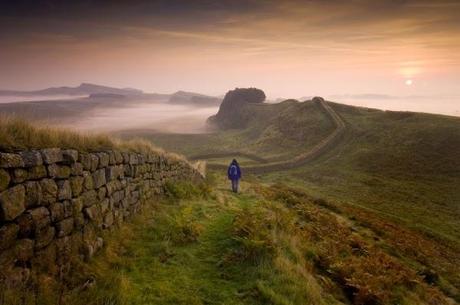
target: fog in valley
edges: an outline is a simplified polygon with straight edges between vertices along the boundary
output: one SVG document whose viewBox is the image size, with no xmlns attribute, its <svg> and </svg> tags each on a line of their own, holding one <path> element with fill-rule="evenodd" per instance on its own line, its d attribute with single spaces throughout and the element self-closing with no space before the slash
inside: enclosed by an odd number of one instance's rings
<svg viewBox="0 0 460 305">
<path fill-rule="evenodd" d="M 206 132 L 206 119 L 217 112 L 218 107 L 209 107 L 199 108 L 191 106 L 179 105 L 173 105 L 162 103 L 149 104 L 145 103 L 126 107 L 96 109 L 88 113 L 83 117 L 76 117 L 57 124 L 61 126 L 82 131 L 96 131 L 109 132 L 125 130 L 146 129 L 159 132 L 186 133 L 201 133 Z"/>
</svg>

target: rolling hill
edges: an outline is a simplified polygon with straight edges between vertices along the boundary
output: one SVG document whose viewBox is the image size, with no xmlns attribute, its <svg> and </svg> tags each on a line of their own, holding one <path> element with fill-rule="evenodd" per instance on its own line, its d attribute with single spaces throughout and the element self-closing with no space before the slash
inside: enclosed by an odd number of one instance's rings
<svg viewBox="0 0 460 305">
<path fill-rule="evenodd" d="M 460 189 L 460 118 L 422 113 L 385 111 L 345 105 L 328 101 L 324 103 L 346 124 L 343 133 L 335 143 L 307 162 L 294 167 L 278 168 L 270 172 L 261 172 L 247 178 L 271 185 L 281 183 L 304 190 L 310 195 L 324 199 L 329 207 L 339 211 L 386 236 L 398 235 L 395 228 L 419 239 L 418 245 L 412 244 L 412 250 L 407 249 L 411 237 L 392 244 L 387 250 L 413 265 L 426 265 L 444 279 L 443 289 L 458 299 L 460 284 L 460 221 Z M 243 174 L 251 172 L 253 168 L 269 164 L 288 162 L 313 149 L 337 128 L 316 99 L 302 102 L 288 100 L 277 104 L 247 103 L 241 107 L 238 120 L 248 120 L 238 128 L 227 128 L 217 127 L 213 133 L 201 135 L 163 135 L 143 134 L 158 145 L 184 154 L 191 158 L 208 160 L 210 167 L 225 173 L 225 167 L 233 157 L 241 158 Z"/>
</svg>

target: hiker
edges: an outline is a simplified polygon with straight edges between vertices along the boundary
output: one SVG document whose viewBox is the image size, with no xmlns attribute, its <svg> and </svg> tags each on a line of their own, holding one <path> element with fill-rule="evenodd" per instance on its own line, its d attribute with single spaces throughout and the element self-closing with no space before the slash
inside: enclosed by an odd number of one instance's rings
<svg viewBox="0 0 460 305">
<path fill-rule="evenodd" d="M 241 171 L 238 163 L 236 159 L 233 159 L 231 163 L 228 168 L 228 179 L 231 180 L 232 184 L 232 191 L 236 193 L 238 192 L 239 182 L 240 177 L 241 179 Z"/>
</svg>

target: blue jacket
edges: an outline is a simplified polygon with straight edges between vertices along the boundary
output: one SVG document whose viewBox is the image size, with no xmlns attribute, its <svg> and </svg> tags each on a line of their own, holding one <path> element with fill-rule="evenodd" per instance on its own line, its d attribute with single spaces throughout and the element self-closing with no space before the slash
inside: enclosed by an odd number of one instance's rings
<svg viewBox="0 0 460 305">
<path fill-rule="evenodd" d="M 237 180 L 241 178 L 241 170 L 238 164 L 239 163 L 233 162 L 229 165 L 228 170 L 228 179 L 233 180 Z"/>
</svg>

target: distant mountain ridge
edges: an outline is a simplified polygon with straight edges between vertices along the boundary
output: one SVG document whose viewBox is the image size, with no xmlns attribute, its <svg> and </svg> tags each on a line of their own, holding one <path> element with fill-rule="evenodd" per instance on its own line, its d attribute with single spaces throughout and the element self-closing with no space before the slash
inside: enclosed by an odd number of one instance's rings
<svg viewBox="0 0 460 305">
<path fill-rule="evenodd" d="M 130 95 L 141 95 L 145 93 L 141 90 L 137 89 L 125 88 L 123 89 L 106 86 L 99 85 L 88 83 L 82 83 L 77 87 L 70 87 L 66 86 L 58 87 L 52 87 L 40 90 L 29 91 L 11 90 L 0 90 L 0 95 L 7 96 L 23 96 L 46 95 L 76 95 L 74 96 L 97 94 L 107 94 Z"/>
<path fill-rule="evenodd" d="M 221 98 L 209 96 L 197 93 L 184 91 L 177 91 L 170 96 L 169 101 L 172 104 L 183 104 L 201 106 L 218 106 L 222 102 Z"/>
</svg>

